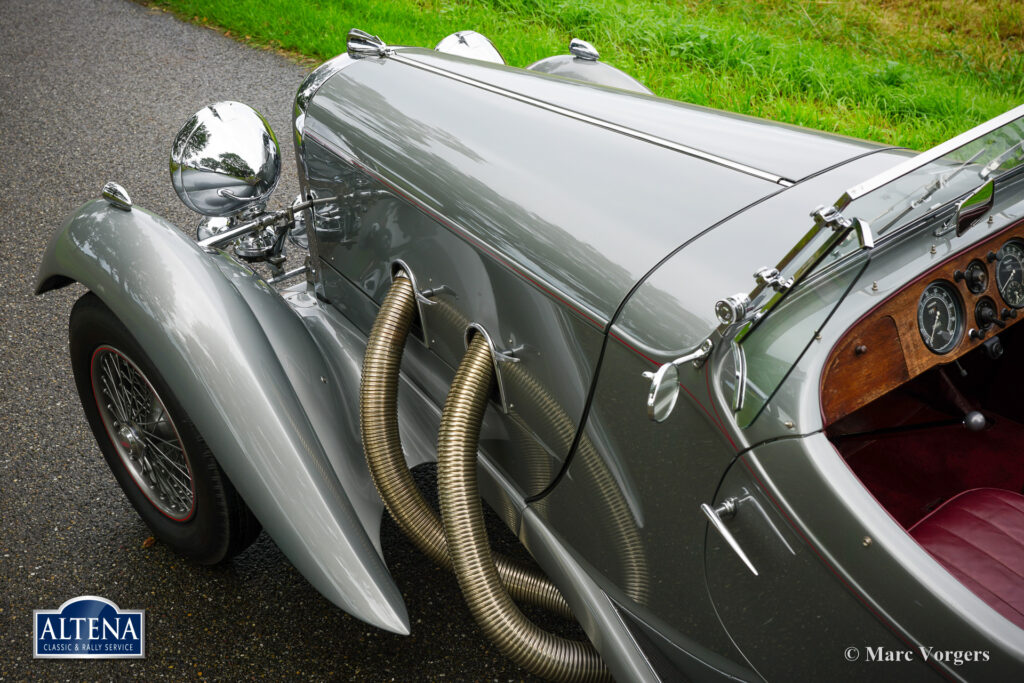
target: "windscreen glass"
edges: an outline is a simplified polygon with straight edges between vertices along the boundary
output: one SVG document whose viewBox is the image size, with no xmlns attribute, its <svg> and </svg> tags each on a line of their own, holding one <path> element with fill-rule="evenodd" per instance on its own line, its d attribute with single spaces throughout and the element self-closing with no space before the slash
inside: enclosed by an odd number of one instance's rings
<svg viewBox="0 0 1024 683">
<path fill-rule="evenodd" d="M 876 244 L 906 229 L 925 225 L 939 235 L 956 229 L 957 213 L 954 206 L 993 180 L 997 198 L 1008 191 L 1018 194 L 1024 174 L 1024 108 L 1018 108 L 999 125 L 980 126 L 977 135 L 967 134 L 911 159 L 893 173 L 883 174 L 847 192 L 835 205 L 845 219 L 855 219 L 867 224 Z M 733 384 L 729 390 L 744 392 L 737 418 L 743 428 L 755 420 L 862 273 L 870 254 L 855 228 L 842 232 L 826 227 L 805 238 L 806 244 L 796 245 L 800 253 L 781 269 L 780 279 L 795 278 L 794 286 L 781 292 L 767 289 L 758 295 L 749 308 L 757 312 L 732 333 L 746 359 L 746 381 Z M 935 225 L 935 216 L 943 216 L 948 225 Z"/>
</svg>

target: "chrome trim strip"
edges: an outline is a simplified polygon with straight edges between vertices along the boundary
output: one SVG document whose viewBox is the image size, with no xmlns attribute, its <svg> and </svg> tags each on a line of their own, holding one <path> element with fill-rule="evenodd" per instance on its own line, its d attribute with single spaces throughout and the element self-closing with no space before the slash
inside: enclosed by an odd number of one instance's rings
<svg viewBox="0 0 1024 683">
<path fill-rule="evenodd" d="M 389 55 L 391 60 L 473 86 L 530 105 L 662 147 L 694 157 L 778 184 L 786 186 L 793 185 L 793 181 L 771 173 L 662 138 L 549 103 L 471 78 L 407 58 L 397 52 Z"/>
<path fill-rule="evenodd" d="M 305 123 L 305 114 L 312 99 L 321 86 L 334 75 L 357 61 L 346 52 L 338 55 L 317 67 L 304 78 L 295 95 L 293 107 L 293 129 L 300 137 L 304 133 Z"/>
<path fill-rule="evenodd" d="M 905 161 L 846 191 L 834 204 L 837 209 L 842 210 L 853 201 L 907 174 L 1004 125 L 1024 116 L 1024 104 L 981 124 Z"/>
</svg>

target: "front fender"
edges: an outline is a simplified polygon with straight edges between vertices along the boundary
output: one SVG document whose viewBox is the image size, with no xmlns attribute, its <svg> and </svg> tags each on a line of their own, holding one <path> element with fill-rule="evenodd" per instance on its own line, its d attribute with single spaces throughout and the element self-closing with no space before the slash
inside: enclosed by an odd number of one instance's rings
<svg viewBox="0 0 1024 683">
<path fill-rule="evenodd" d="M 328 411 L 344 398 L 317 345 L 297 315 L 271 287 L 224 253 L 208 254 L 163 218 L 135 206 L 128 212 L 97 199 L 79 208 L 56 233 L 44 253 L 36 284 L 37 294 L 77 281 L 91 290 L 120 318 L 147 353 L 183 405 L 233 484 L 281 550 L 319 592 L 352 615 L 386 630 L 407 635 L 410 626 L 404 603 L 366 529 L 375 535 L 381 508 L 364 466 L 357 466 L 362 453 L 332 453 L 335 468 L 325 451 L 360 449 L 358 439 L 345 432 L 339 415 L 332 421 Z"/>
</svg>

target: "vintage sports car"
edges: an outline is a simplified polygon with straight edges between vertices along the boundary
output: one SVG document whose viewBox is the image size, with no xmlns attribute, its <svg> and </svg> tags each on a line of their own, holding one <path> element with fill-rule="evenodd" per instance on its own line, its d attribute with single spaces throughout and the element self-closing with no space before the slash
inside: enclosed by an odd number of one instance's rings
<svg viewBox="0 0 1024 683">
<path fill-rule="evenodd" d="M 1024 669 L 1024 363 L 1024 145 L 1024 106 L 920 154 L 656 98 L 585 43 L 524 69 L 506 67 L 491 42 L 473 32 L 455 33 L 432 50 L 391 46 L 353 29 L 346 52 L 313 71 L 297 90 L 292 127 L 302 194 L 283 210 L 265 208 L 279 178 L 279 143 L 261 115 L 237 101 L 212 104 L 190 118 L 172 143 L 170 177 L 182 201 L 202 215 L 196 240 L 133 202 L 116 182 L 75 212 L 51 239 L 38 273 L 39 294 L 76 281 L 89 288 L 70 313 L 70 353 L 83 408 L 115 477 L 159 540 L 198 562 L 216 563 L 242 550 L 264 528 L 311 584 L 343 610 L 382 629 L 408 634 L 411 618 L 381 556 L 379 530 L 384 506 L 423 552 L 453 571 L 482 632 L 525 669 L 554 680 L 805 679 L 1021 679 Z M 481 499 L 517 534 L 535 566 L 490 552 Z M 574 640 L 538 628 L 516 604 L 538 605 L 578 621 L 589 640 Z M 426 502 L 408 468 L 437 461 L 439 512 Z M 309 250 L 303 266 L 287 267 L 286 244 Z"/>
</svg>

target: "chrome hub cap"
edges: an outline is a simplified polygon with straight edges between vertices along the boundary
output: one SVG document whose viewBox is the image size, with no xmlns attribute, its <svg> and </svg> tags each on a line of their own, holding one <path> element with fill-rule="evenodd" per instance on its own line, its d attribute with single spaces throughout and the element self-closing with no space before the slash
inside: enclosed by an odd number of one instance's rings
<svg viewBox="0 0 1024 683">
<path fill-rule="evenodd" d="M 164 405 L 149 381 L 137 366 L 121 352 L 111 346 L 100 346 L 93 354 L 91 365 L 92 387 L 101 419 L 119 456 L 135 483 L 151 503 L 164 515 L 176 521 L 186 521 L 194 513 L 195 495 L 192 475 L 179 434 Z"/>
<path fill-rule="evenodd" d="M 120 425 L 115 422 L 116 436 L 119 445 L 128 452 L 130 458 L 134 460 L 138 460 L 142 457 L 144 453 L 143 449 L 144 443 L 137 428 L 127 425 Z"/>
</svg>

